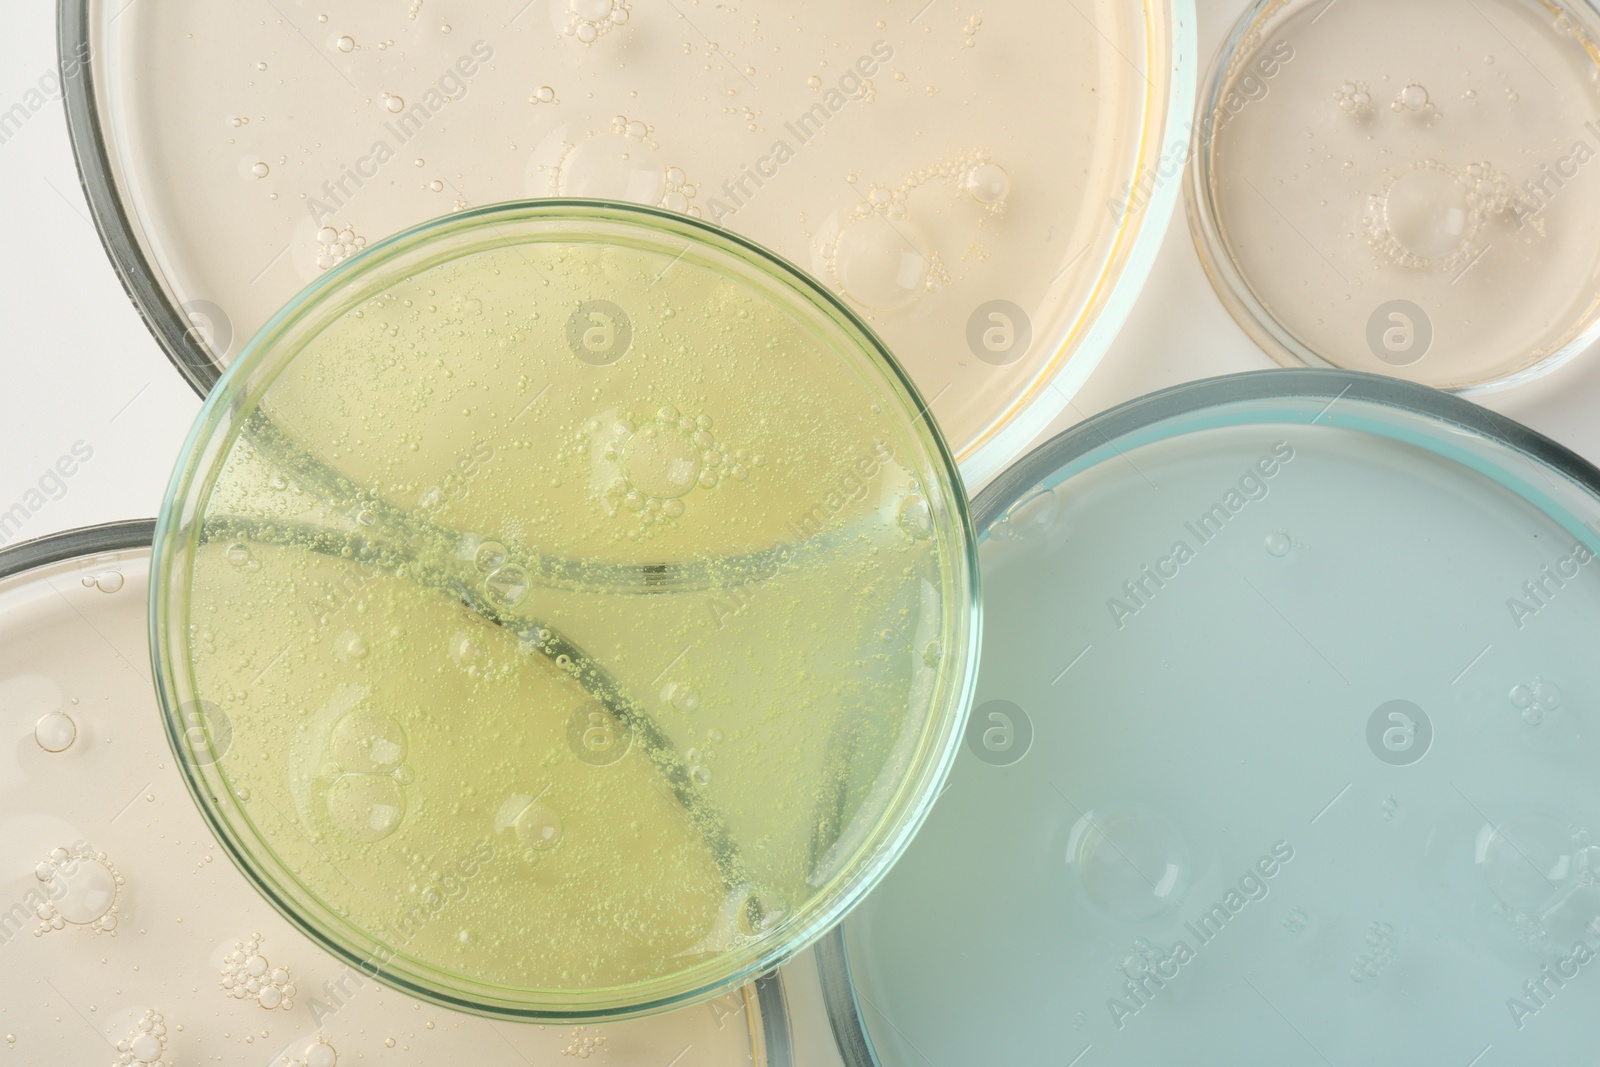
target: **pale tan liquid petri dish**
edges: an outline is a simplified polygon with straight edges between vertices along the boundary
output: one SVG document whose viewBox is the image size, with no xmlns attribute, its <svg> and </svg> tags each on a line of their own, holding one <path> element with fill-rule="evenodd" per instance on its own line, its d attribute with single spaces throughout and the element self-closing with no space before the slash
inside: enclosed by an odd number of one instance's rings
<svg viewBox="0 0 1600 1067">
<path fill-rule="evenodd" d="M 588 1062 L 657 1067 L 686 1046 L 715 1067 L 781 1067 L 789 1062 L 786 1011 L 775 977 L 699 1006 L 645 1020 L 582 1026 L 506 1026 L 411 999 L 378 985 L 363 968 L 336 959 L 278 915 L 229 861 L 187 794 L 168 744 L 149 677 L 147 608 L 153 523 L 144 521 L 74 531 L 0 550 L 0 721 L 10 738 L 0 799 L 0 952 L 0 994 L 10 1007 L 0 1028 L 9 1060 L 30 1067 L 69 1063 L 248 1063 L 271 1067 L 343 1067 L 376 1060 L 411 1067 L 454 1057 L 485 1064 Z M 406 876 L 438 893 L 430 926 L 470 922 L 477 904 L 469 895 L 437 891 L 437 857 L 423 857 Z M 226 753 L 239 736 L 213 706 L 196 707 L 183 719 L 184 734 Z"/>
<path fill-rule="evenodd" d="M 1193 88 L 1192 1 L 1103 0 L 1059 6 L 1012 0 L 969 9 L 910 0 L 868 6 L 850 2 L 659 5 L 613 0 L 553 0 L 528 6 L 301 0 L 257 7 L 186 0 L 136 7 L 86 0 L 63 7 L 64 44 L 81 37 L 92 45 L 93 116 L 75 118 L 79 152 L 103 229 L 128 235 L 145 262 L 119 264 L 170 348 L 189 327 L 220 365 L 293 293 L 367 244 L 426 219 L 474 206 L 533 196 L 597 197 L 649 204 L 716 223 L 773 249 L 843 296 L 906 364 L 972 481 L 996 472 L 1062 409 L 1103 353 L 1141 285 L 1175 198 Z M 108 171 L 94 177 L 97 151 Z"/>
<path fill-rule="evenodd" d="M 1585 348 L 1595 335 L 1600 303 L 1600 72 L 1596 12 L 1589 3 L 1535 0 L 1341 0 L 1337 3 L 1275 1 L 1254 4 L 1231 33 L 1201 104 L 1199 146 L 1190 175 L 1191 224 L 1208 272 L 1234 317 L 1267 352 L 1286 364 L 1327 365 L 1389 374 L 1437 387 L 1468 392 L 1515 383 L 1551 368 Z"/>
</svg>

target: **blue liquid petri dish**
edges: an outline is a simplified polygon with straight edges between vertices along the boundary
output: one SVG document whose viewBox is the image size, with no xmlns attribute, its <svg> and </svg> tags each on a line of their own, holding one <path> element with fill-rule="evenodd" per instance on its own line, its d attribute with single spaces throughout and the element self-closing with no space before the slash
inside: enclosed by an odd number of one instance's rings
<svg viewBox="0 0 1600 1067">
<path fill-rule="evenodd" d="M 687 1046 L 714 1067 L 786 1067 L 791 1062 L 788 1015 L 779 978 L 769 974 L 698 1007 L 639 1020 L 582 1026 L 498 1027 L 483 1018 L 390 995 L 364 969 L 336 960 L 272 910 L 219 849 L 187 794 L 172 758 L 146 668 L 153 520 L 87 528 L 7 545 L 0 553 L 0 720 L 11 739 L 11 769 L 0 792 L 1 838 L 7 859 L 0 908 L 0 941 L 9 962 L 0 977 L 0 997 L 40 1008 L 7 1021 L 6 1045 L 19 1062 L 249 1062 L 278 1067 L 342 1067 L 376 1056 L 402 1054 L 427 1060 L 463 1055 L 475 1062 L 558 1062 L 566 1056 L 647 1067 Z M 217 705 L 196 705 L 184 714 L 184 741 L 225 753 L 236 735 Z"/>
<path fill-rule="evenodd" d="M 553 0 L 547 4 L 445 8 L 370 0 L 323 8 L 300 0 L 255 8 L 187 0 L 134 8 L 112 0 L 66 0 L 59 6 L 70 121 L 84 184 L 113 263 L 161 344 L 201 392 L 292 294 L 368 244 L 434 217 L 492 203 L 535 197 L 600 198 L 642 204 L 712 223 L 771 248 L 803 268 L 865 318 L 904 361 L 973 484 L 997 473 L 1060 413 L 1108 348 L 1146 278 L 1178 197 L 1195 89 L 1194 0 L 1089 0 L 1068 6 L 1009 0 L 974 11 L 909 2 L 877 9 L 842 0 L 796 7 L 771 0 L 702 10 L 617 0 Z"/>
<path fill-rule="evenodd" d="M 1563 1062 L 1593 1042 L 1583 989 L 1600 949 L 1600 797 L 1595 781 L 1600 603 L 1600 471 L 1545 438 L 1455 397 L 1389 379 L 1330 371 L 1269 371 L 1184 385 L 1107 412 L 1042 446 L 978 497 L 986 633 L 974 712 L 948 785 L 911 849 L 818 953 L 832 1024 L 850 1067 L 974 1063 L 1262 1063 L 1467 1064 L 1486 1054 L 1519 1063 Z"/>
</svg>

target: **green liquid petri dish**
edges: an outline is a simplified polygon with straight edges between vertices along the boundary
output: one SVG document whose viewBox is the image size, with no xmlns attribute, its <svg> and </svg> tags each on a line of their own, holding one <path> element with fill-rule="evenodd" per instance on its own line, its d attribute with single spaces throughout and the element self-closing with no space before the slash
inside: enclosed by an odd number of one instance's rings
<svg viewBox="0 0 1600 1067">
<path fill-rule="evenodd" d="M 1199 105 L 1197 139 L 1187 187 L 1190 225 L 1209 278 L 1236 321 L 1279 363 L 1374 372 L 1469 394 L 1525 383 L 1583 351 L 1600 335 L 1600 178 L 1590 164 L 1600 152 L 1600 10 L 1587 0 L 1420 0 L 1401 4 L 1376 0 L 1259 0 L 1246 10 L 1225 41 Z"/>
<path fill-rule="evenodd" d="M 924 403 L 861 322 L 803 275 L 749 244 L 668 212 L 595 203 L 536 201 L 470 211 L 407 231 L 342 265 L 293 301 L 249 344 L 208 400 L 175 473 L 156 539 L 151 613 L 160 697 L 182 770 L 217 839 L 274 906 L 317 943 L 409 995 L 466 1011 L 516 1019 L 584 1021 L 650 1013 L 718 996 L 768 970 L 828 929 L 888 868 L 920 823 L 955 752 L 975 673 L 977 573 L 962 484 Z M 233 732 L 227 753 L 213 753 L 181 729 L 193 708 L 220 708 Z"/>
<path fill-rule="evenodd" d="M 1600 791 L 1595 784 L 1600 608 L 1600 471 L 1545 438 L 1456 397 L 1380 376 L 1281 369 L 1184 385 L 1113 410 L 1045 444 L 977 498 L 986 629 L 975 706 L 947 790 L 905 857 L 818 951 L 834 1028 L 849 1067 L 951 1063 L 1256 1064 L 1556 1063 L 1582 1057 L 1594 1034 L 1583 991 L 1600 950 Z"/>
<path fill-rule="evenodd" d="M 148 648 L 148 594 L 154 521 L 144 520 L 70 531 L 0 549 L 0 726 L 13 740 L 11 771 L 0 790 L 6 817 L 0 836 L 7 862 L 0 930 L 8 963 L 0 977 L 0 993 L 9 1003 L 41 1005 L 7 1022 L 7 1050 L 26 1064 L 103 1062 L 108 1053 L 120 1063 L 238 1062 L 243 1045 L 250 1061 L 273 1067 L 344 1067 L 390 1053 L 433 1063 L 450 1055 L 478 1063 L 557 1062 L 564 1055 L 645 1067 L 660 1067 L 662 1050 L 692 1046 L 699 1061 L 719 1067 L 783 1067 L 791 1062 L 786 1007 L 777 975 L 769 975 L 694 1008 L 598 1025 L 502 1027 L 492 1020 L 382 994 L 363 969 L 336 961 L 276 912 L 220 852 L 175 768 L 156 698 L 141 664 Z M 184 715 L 184 737 L 224 755 L 232 745 L 231 720 L 209 704 Z M 64 1026 L 73 1009 L 96 1021 L 95 1026 Z M 107 1001 L 107 974 L 116 974 L 116 1000 Z"/>
<path fill-rule="evenodd" d="M 927 399 L 969 481 L 978 485 L 1019 455 L 1062 411 L 1108 349 L 1144 283 L 1178 198 L 1195 90 L 1194 0 L 1079 0 L 1070 6 L 1001 0 L 971 10 L 913 0 L 874 6 L 851 0 L 764 0 L 694 9 L 628 0 L 554 0 L 528 8 L 485 4 L 429 8 L 407 0 L 344 0 L 337 8 L 294 0 L 256 7 L 191 0 L 128 7 L 120 0 L 62 0 L 60 12 L 69 119 L 86 191 L 111 258 L 160 343 L 202 393 L 286 299 L 365 246 L 422 221 L 469 207 L 523 198 L 584 196 L 643 204 L 718 225 L 768 247 L 811 274 L 880 334 Z"/>
</svg>

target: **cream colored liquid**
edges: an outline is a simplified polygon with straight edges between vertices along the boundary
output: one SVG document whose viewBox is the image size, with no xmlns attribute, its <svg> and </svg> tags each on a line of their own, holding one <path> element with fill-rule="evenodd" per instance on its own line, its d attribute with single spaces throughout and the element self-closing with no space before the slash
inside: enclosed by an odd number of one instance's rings
<svg viewBox="0 0 1600 1067">
<path fill-rule="evenodd" d="M 111 9 L 99 16 L 101 101 L 123 191 L 165 283 L 224 361 L 286 298 L 333 264 L 403 227 L 471 205 L 553 195 L 624 199 L 687 213 L 749 236 L 811 272 L 865 315 L 909 368 L 963 461 L 1030 404 L 1046 410 L 1029 433 L 967 471 L 992 474 L 1064 405 L 1108 341 L 1087 336 L 1128 256 L 1153 190 L 1130 197 L 1129 182 L 1150 177 L 1172 138 L 1162 134 L 1173 48 L 1165 15 L 1124 0 L 1052 6 L 1017 0 L 970 9 L 901 0 L 888 5 L 755 3 L 682 7 L 606 0 L 539 0 L 526 6 L 361 0 L 330 6 L 298 0 L 260 7 L 188 2 Z M 1085 345 L 1084 357 L 1052 391 L 1047 385 Z M 1000 299 L 1015 307 L 993 320 L 986 305 Z"/>
</svg>

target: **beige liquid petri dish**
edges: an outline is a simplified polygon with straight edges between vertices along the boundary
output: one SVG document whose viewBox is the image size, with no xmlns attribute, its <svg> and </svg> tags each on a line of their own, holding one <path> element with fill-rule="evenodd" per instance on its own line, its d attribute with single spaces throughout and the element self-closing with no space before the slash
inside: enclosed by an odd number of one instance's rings
<svg viewBox="0 0 1600 1067">
<path fill-rule="evenodd" d="M 767 254 L 677 214 L 618 206 L 537 201 L 461 213 L 402 234 L 324 276 L 255 338 L 209 399 L 176 472 L 157 538 L 153 608 L 160 697 L 194 798 L 234 860 L 286 917 L 341 959 L 368 962 L 384 981 L 416 998 L 506 1019 L 584 1021 L 650 1013 L 726 995 L 813 941 L 882 876 L 926 814 L 954 752 L 973 680 L 978 621 L 972 539 L 956 467 L 899 369 L 839 303 Z M 189 710 L 226 717 L 232 743 L 216 756 L 180 728 Z M 436 919 L 440 896 L 467 903 Z"/>
<path fill-rule="evenodd" d="M 1594 340 L 1600 308 L 1600 166 L 1600 19 L 1591 3 L 1565 0 L 1341 0 L 1337 3 L 1264 0 L 1250 6 L 1224 45 L 1200 107 L 1202 119 L 1188 188 L 1191 228 L 1217 292 L 1247 333 L 1280 362 L 1372 371 L 1464 393 L 1514 384 L 1559 365 Z"/>
<path fill-rule="evenodd" d="M 154 522 L 142 521 L 74 531 L 0 550 L 0 720 L 11 739 L 0 803 L 0 949 L 5 955 L 0 992 L 9 1008 L 3 1025 L 8 1059 L 26 1067 L 95 1062 L 144 1067 L 207 1062 L 259 1064 L 263 1067 L 345 1067 L 366 1061 L 421 1066 L 453 1056 L 484 1065 L 567 1062 L 566 1057 L 634 1067 L 656 1067 L 689 1045 L 699 1061 L 722 1067 L 779 1067 L 789 1062 L 786 1011 L 775 976 L 686 1011 L 606 1025 L 497 1027 L 488 1020 L 413 1000 L 378 985 L 367 966 L 333 958 L 276 913 L 231 863 L 189 798 L 165 735 L 149 676 L 148 590 Z M 183 734 L 225 758 L 233 746 L 232 724 L 213 707 L 194 707 L 179 723 Z M 433 888 L 439 899 L 431 923 L 472 923 L 477 901 Z M 437 857 L 422 857 L 408 877 L 436 888 Z"/>
<path fill-rule="evenodd" d="M 369 243 L 426 219 L 490 203 L 533 197 L 598 197 L 658 206 L 744 234 L 802 267 L 861 314 L 908 368 L 974 484 L 997 471 L 1063 409 L 1109 344 L 1143 282 L 1176 197 L 1193 94 L 1192 0 L 1104 0 L 1058 5 L 1006 0 L 969 9 L 923 1 L 643 5 L 621 0 L 555 0 L 527 5 L 358 0 L 242 5 L 179 0 L 150 5 L 74 0 L 62 5 L 64 51 L 87 54 L 71 107 L 80 163 L 103 233 L 128 286 L 168 349 L 203 387 L 290 295 Z"/>
</svg>

